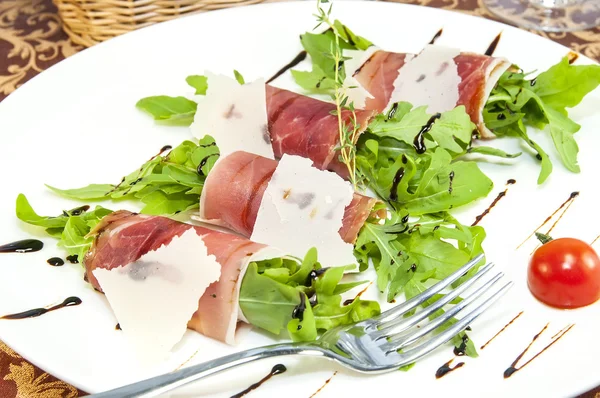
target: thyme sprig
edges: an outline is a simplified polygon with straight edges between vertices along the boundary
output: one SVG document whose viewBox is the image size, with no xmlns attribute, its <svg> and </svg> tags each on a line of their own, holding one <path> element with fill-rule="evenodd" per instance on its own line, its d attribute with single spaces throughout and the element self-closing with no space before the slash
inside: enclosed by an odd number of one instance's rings
<svg viewBox="0 0 600 398">
<path fill-rule="evenodd" d="M 343 64 L 348 58 L 343 56 L 340 44 L 340 34 L 335 23 L 331 19 L 332 4 L 330 3 L 326 12 L 323 8 L 321 4 L 327 4 L 330 0 L 317 0 L 317 14 L 314 14 L 318 23 L 314 29 L 318 28 L 323 24 L 327 25 L 334 35 L 334 40 L 331 44 L 328 56 L 335 62 L 334 91 L 332 98 L 337 108 L 330 113 L 337 116 L 339 136 L 340 145 L 335 149 L 340 151 L 339 160 L 345 164 L 348 170 L 350 181 L 356 190 L 361 179 L 357 178 L 356 163 L 356 148 L 355 144 L 358 138 L 360 126 L 357 120 L 356 111 L 353 103 L 346 94 L 347 87 L 344 86 L 344 77 L 342 73 Z M 343 114 L 344 110 L 350 111 L 351 115 L 349 123 L 344 123 L 344 119 Z"/>
</svg>

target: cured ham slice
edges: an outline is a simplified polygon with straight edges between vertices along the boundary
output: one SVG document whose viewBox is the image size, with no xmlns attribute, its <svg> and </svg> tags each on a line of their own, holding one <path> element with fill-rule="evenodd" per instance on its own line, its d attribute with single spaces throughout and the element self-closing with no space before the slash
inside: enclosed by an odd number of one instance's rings
<svg viewBox="0 0 600 398">
<path fill-rule="evenodd" d="M 268 85 L 266 85 L 268 128 L 274 152 L 276 158 L 281 158 L 284 154 L 301 156 L 310 158 L 317 169 L 334 171 L 344 179 L 348 179 L 349 175 L 347 168 L 338 158 L 338 152 L 335 148 L 339 146 L 339 129 L 337 116 L 330 113 L 336 109 L 334 104 Z M 377 113 L 373 110 L 356 110 L 357 124 L 360 126 L 356 137 L 365 130 L 369 122 Z M 351 126 L 352 113 L 348 111 L 342 111 L 343 120 L 346 125 Z"/>
<path fill-rule="evenodd" d="M 95 241 L 83 260 L 87 278 L 96 290 L 103 291 L 94 273 L 95 268 L 109 270 L 131 264 L 146 254 L 168 244 L 176 237 L 180 237 L 187 231 L 194 229 L 197 235 L 201 237 L 209 255 L 214 255 L 221 266 L 220 279 L 210 285 L 199 300 L 197 310 L 188 322 L 188 327 L 214 339 L 233 344 L 236 326 L 240 316 L 238 303 L 240 283 L 247 264 L 267 246 L 253 242 L 241 237 L 179 222 L 163 217 L 137 214 L 126 211 L 118 211 L 103 218 L 91 234 L 95 236 Z"/>
<path fill-rule="evenodd" d="M 493 133 L 485 127 L 482 112 L 488 97 L 501 75 L 510 68 L 511 63 L 504 59 L 472 53 L 457 52 L 452 57 L 455 65 L 447 65 L 442 54 L 448 54 L 452 49 L 436 46 L 427 46 L 423 52 L 417 55 L 378 51 L 354 71 L 347 71 L 370 93 L 373 98 L 366 98 L 365 109 L 375 110 L 379 113 L 387 109 L 392 103 L 398 101 L 394 97 L 400 84 L 410 85 L 411 91 L 415 97 L 421 94 L 423 90 L 418 89 L 419 85 L 424 89 L 428 85 L 433 88 L 443 86 L 450 79 L 458 81 L 456 101 L 452 101 L 452 108 L 463 104 L 472 120 L 477 126 L 483 137 L 489 138 L 493 137 Z M 417 62 L 426 52 L 430 57 L 426 65 L 415 68 L 415 72 L 403 73 L 411 62 Z M 416 102 L 409 95 L 401 98 L 412 103 Z M 432 110 L 432 112 L 442 112 L 450 109 Z M 447 67 L 455 68 L 455 72 L 450 71 Z M 421 103 L 413 105 L 425 105 Z M 442 80 L 441 75 L 445 76 Z"/>
<path fill-rule="evenodd" d="M 211 171 L 205 182 L 200 201 L 200 219 L 226 227 L 247 237 L 251 236 L 265 190 L 279 162 L 256 155 L 240 151 L 223 158 L 219 161 Z M 355 193 L 351 202 L 345 209 L 342 224 L 339 233 L 343 240 L 348 243 L 354 243 L 361 228 L 371 213 L 377 199 Z"/>
</svg>

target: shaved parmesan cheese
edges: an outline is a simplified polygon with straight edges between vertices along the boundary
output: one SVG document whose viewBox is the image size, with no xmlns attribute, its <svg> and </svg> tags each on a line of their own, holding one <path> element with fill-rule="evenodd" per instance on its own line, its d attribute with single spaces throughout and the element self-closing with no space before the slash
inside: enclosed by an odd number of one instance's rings
<svg viewBox="0 0 600 398">
<path fill-rule="evenodd" d="M 258 212 L 251 240 L 278 247 L 294 256 L 302 258 L 310 248 L 317 247 L 319 260 L 324 266 L 345 265 L 355 263 L 352 244 L 344 242 L 338 232 L 341 227 L 345 208 L 353 199 L 353 190 L 350 184 L 334 173 L 320 170 L 312 166 L 312 160 L 296 156 L 284 155 L 280 161 L 265 190 Z"/>
<path fill-rule="evenodd" d="M 214 255 L 208 255 L 203 239 L 191 228 L 179 237 L 174 237 L 170 243 L 144 255 L 139 260 L 121 267 L 110 269 L 96 269 L 92 272 L 98 280 L 125 336 L 132 345 L 142 361 L 148 363 L 154 363 L 164 359 L 186 331 L 187 324 L 198 307 L 199 300 L 208 286 L 220 278 L 221 268 Z"/>
<path fill-rule="evenodd" d="M 370 46 L 366 51 L 354 50 L 344 50 L 343 56 L 349 58 L 344 62 L 345 74 L 345 79 L 343 85 L 345 88 L 345 92 L 348 97 L 349 102 L 353 102 L 355 108 L 365 108 L 366 98 L 374 98 L 357 80 L 354 76 L 366 62 L 368 62 L 374 53 L 379 50 L 376 46 Z"/>
<path fill-rule="evenodd" d="M 460 50 L 441 46 L 427 45 L 422 52 L 407 62 L 400 68 L 398 76 L 394 82 L 394 88 L 388 105 L 388 109 L 394 102 L 406 101 L 412 103 L 415 108 L 421 106 L 428 106 L 428 113 L 445 112 L 455 108 L 459 98 L 459 85 L 461 81 L 454 58 L 460 54 Z"/>
<path fill-rule="evenodd" d="M 239 293 L 241 288 L 241 284 L 248 266 L 251 262 L 255 262 L 289 256 L 288 254 L 278 248 L 270 246 L 266 246 L 245 259 L 240 267 L 240 275 L 237 281 L 235 297 L 239 299 Z M 238 320 L 249 324 L 249 321 L 245 317 L 239 305 L 239 300 L 237 308 L 232 315 L 234 317 Z M 233 334 L 236 332 L 234 327 Z M 233 336 L 230 337 L 233 341 Z"/>
<path fill-rule="evenodd" d="M 192 133 L 198 140 L 210 134 L 215 140 L 222 157 L 239 150 L 257 154 L 274 160 L 274 155 L 268 130 L 266 103 L 266 94 L 264 78 L 247 84 L 241 85 L 234 79 L 221 75 L 206 73 L 208 80 L 208 89 L 205 97 L 198 101 L 198 105 L 194 120 L 190 128 Z"/>
</svg>

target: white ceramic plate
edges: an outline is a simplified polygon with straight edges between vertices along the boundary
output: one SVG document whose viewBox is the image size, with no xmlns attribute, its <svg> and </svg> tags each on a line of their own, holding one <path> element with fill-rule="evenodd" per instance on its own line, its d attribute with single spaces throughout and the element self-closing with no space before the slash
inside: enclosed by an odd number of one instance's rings
<svg viewBox="0 0 600 398">
<path fill-rule="evenodd" d="M 300 51 L 298 35 L 314 26 L 314 2 L 259 5 L 200 14 L 127 34 L 73 56 L 34 78 L 0 104 L 0 130 L 3 153 L 0 243 L 35 236 L 42 237 L 47 246 L 41 252 L 23 255 L 0 253 L 0 315 L 55 303 L 75 294 L 84 300 L 82 304 L 32 319 L 0 322 L 0 338 L 26 358 L 52 374 L 89 392 L 101 391 L 175 369 L 196 353 L 188 365 L 274 340 L 254 330 L 236 347 L 228 347 L 189 330 L 168 361 L 152 369 L 141 369 L 115 326 L 115 319 L 104 297 L 82 281 L 83 270 L 78 266 L 49 267 L 45 259 L 63 253 L 38 230 L 22 225 L 14 215 L 14 201 L 19 191 L 26 194 L 40 214 L 53 214 L 77 205 L 48 193 L 43 184 L 74 188 L 92 182 L 115 182 L 166 144 L 176 145 L 188 137 L 188 129 L 159 126 L 133 106 L 138 99 L 147 95 L 192 93 L 184 80 L 187 75 L 209 70 L 226 73 L 236 67 L 248 80 L 270 76 Z M 488 205 L 498 192 L 503 191 L 508 177 L 518 180 L 482 223 L 489 235 L 485 245 L 488 256 L 517 283 L 509 294 L 473 325 L 472 338 L 480 345 L 522 310 L 524 314 L 474 359 L 464 359 L 467 365 L 441 379 L 434 378 L 435 370 L 454 355 L 447 345 L 421 361 L 410 371 L 374 376 L 359 375 L 320 359 L 280 359 L 289 369 L 251 394 L 265 396 L 309 397 L 337 370 L 337 374 L 321 392 L 321 396 L 409 395 L 434 396 L 570 396 L 600 384 L 597 362 L 600 352 L 597 332 L 600 328 L 599 304 L 573 311 L 557 311 L 540 304 L 529 294 L 525 280 L 527 260 L 536 244 L 531 238 L 519 251 L 515 248 L 574 191 L 582 192 L 552 233 L 557 236 L 574 236 L 590 242 L 600 231 L 597 208 L 600 128 L 600 92 L 596 91 L 570 114 L 583 126 L 578 135 L 582 174 L 567 173 L 554 155 L 555 172 L 543 187 L 536 186 L 538 167 L 530 156 L 523 156 L 515 166 L 481 163 L 484 170 L 497 184 L 488 198 L 460 211 L 459 218 L 467 224 Z M 499 32 L 504 31 L 495 55 L 505 56 L 526 70 L 545 69 L 569 52 L 566 48 L 529 33 L 486 20 L 430 8 L 375 2 L 336 2 L 334 16 L 387 50 L 418 52 L 442 26 L 445 31 L 437 43 L 482 52 Z M 275 361 L 265 361 L 244 367 L 193 385 L 185 394 L 227 396 L 237 393 L 269 372 Z M 506 381 L 502 373 L 548 321 L 549 327 L 524 359 L 541 349 L 557 331 L 574 322 L 574 328 L 540 357 Z M 531 132 L 547 148 L 553 148 L 546 134 Z M 281 87 L 295 88 L 288 75 L 275 81 Z M 504 148 L 519 149 L 517 142 L 503 141 Z M 134 209 L 136 205 L 126 202 L 123 207 Z M 367 293 L 376 296 L 374 286 Z"/>
</svg>

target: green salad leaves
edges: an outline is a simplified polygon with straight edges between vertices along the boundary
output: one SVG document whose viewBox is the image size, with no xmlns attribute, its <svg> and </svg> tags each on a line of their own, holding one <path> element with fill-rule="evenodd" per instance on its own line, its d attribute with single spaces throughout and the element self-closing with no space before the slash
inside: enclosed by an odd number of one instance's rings
<svg viewBox="0 0 600 398">
<path fill-rule="evenodd" d="M 375 301 L 362 300 L 359 296 L 342 304 L 342 294 L 363 283 L 359 282 L 340 283 L 345 272 L 355 266 L 323 268 L 318 262 L 316 249 L 311 249 L 302 260 L 291 258 L 281 258 L 250 263 L 244 277 L 240 291 L 239 303 L 243 313 L 250 323 L 274 334 L 288 334 L 293 341 L 311 341 L 317 338 L 318 333 L 339 326 L 370 318 L 380 313 L 379 304 Z"/>
<path fill-rule="evenodd" d="M 106 200 L 135 199 L 145 204 L 140 213 L 155 215 L 170 215 L 199 207 L 199 198 L 205 179 L 219 156 L 219 150 L 212 137 L 206 136 L 197 143 L 190 141 L 185 141 L 171 151 L 169 147 L 164 147 L 160 154 L 154 156 L 135 171 L 124 177 L 121 182 L 115 185 L 109 184 L 91 184 L 84 187 L 72 189 L 61 189 L 49 186 L 52 191 L 67 198 L 87 201 L 94 200 Z M 161 154 L 170 151 L 165 155 Z"/>
<path fill-rule="evenodd" d="M 102 218 L 113 211 L 97 205 L 91 212 L 89 206 L 83 206 L 63 211 L 59 216 L 40 216 L 35 212 L 24 194 L 19 194 L 16 201 L 16 216 L 22 221 L 28 224 L 44 228 L 47 234 L 59 240 L 58 246 L 64 248 L 67 253 L 71 256 L 76 256 L 80 263 L 93 242 L 94 238 L 87 236 L 92 229 L 99 223 Z"/>
<path fill-rule="evenodd" d="M 600 65 L 570 65 L 568 57 L 564 57 L 559 63 L 532 79 L 527 79 L 527 75 L 521 72 L 511 71 L 505 72 L 492 92 L 484 110 L 484 121 L 497 137 L 508 136 L 519 137 L 532 148 L 541 164 L 541 170 L 538 180 L 540 184 L 546 180 L 552 171 L 552 164 L 546 152 L 528 136 L 526 129 L 527 125 L 542 129 L 548 126 L 553 142 L 564 166 L 572 172 L 580 172 L 577 157 L 579 149 L 574 137 L 580 126 L 568 117 L 567 109 L 576 106 L 590 92 L 600 84 Z"/>
</svg>

